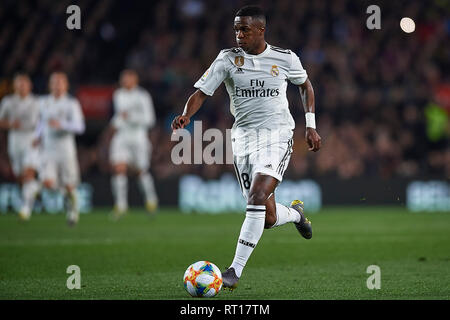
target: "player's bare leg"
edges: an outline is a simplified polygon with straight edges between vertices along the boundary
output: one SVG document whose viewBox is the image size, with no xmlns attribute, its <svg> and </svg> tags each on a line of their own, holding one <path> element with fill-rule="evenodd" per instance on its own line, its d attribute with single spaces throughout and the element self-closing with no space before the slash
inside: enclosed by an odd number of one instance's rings
<svg viewBox="0 0 450 320">
<path fill-rule="evenodd" d="M 26 168 L 22 176 L 22 199 L 23 203 L 21 209 L 19 213 L 19 218 L 24 221 L 28 220 L 31 216 L 32 211 L 34 204 L 35 199 L 40 190 L 40 183 L 36 179 L 36 171 L 32 168 Z"/>
<path fill-rule="evenodd" d="M 147 210 L 150 214 L 154 213 L 157 209 L 158 205 L 158 198 L 155 191 L 154 183 L 153 178 L 149 172 L 145 171 L 140 171 L 138 172 L 139 184 L 140 186 L 145 199 L 145 205 Z"/>
<path fill-rule="evenodd" d="M 113 219 L 117 220 L 127 212 L 128 208 L 128 201 L 127 196 L 128 190 L 127 163 L 119 163 L 113 165 L 113 176 L 111 179 L 112 193 L 115 201 L 114 208 L 112 214 Z"/>
</svg>

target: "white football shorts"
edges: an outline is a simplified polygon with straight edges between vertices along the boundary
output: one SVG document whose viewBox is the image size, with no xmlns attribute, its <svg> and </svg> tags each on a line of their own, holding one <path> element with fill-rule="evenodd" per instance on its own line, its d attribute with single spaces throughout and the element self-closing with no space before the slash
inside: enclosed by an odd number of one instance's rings
<svg viewBox="0 0 450 320">
<path fill-rule="evenodd" d="M 150 166 L 150 157 L 152 146 L 147 136 L 146 135 L 132 136 L 123 135 L 119 134 L 115 134 L 111 141 L 110 150 L 110 160 L 113 165 L 122 163 L 126 163 L 127 165 L 142 171 L 147 171 Z"/>
<path fill-rule="evenodd" d="M 9 148 L 9 153 L 10 163 L 14 174 L 17 178 L 22 175 L 25 169 L 31 168 L 37 171 L 39 167 L 39 153 L 38 148 L 29 147 L 31 148 Z"/>
<path fill-rule="evenodd" d="M 293 149 L 293 139 L 291 138 L 286 141 L 281 141 L 259 149 L 249 154 L 242 156 L 233 156 L 235 171 L 243 194 L 246 199 L 248 198 L 248 193 L 250 189 L 252 181 L 256 173 L 259 173 L 271 176 L 281 182 L 285 171 L 286 171 Z"/>
<path fill-rule="evenodd" d="M 55 187 L 77 186 L 80 181 L 80 177 L 78 160 L 76 154 L 70 153 L 63 156 L 52 156 L 48 155 L 44 157 L 41 165 L 40 176 L 40 181 L 52 181 L 55 183 Z"/>
</svg>

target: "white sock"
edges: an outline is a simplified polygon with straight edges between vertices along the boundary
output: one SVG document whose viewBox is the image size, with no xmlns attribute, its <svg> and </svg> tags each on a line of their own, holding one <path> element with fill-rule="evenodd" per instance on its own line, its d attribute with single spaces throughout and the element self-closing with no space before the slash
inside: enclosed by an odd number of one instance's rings
<svg viewBox="0 0 450 320">
<path fill-rule="evenodd" d="M 118 209 L 121 210 L 126 210 L 128 207 L 127 197 L 128 187 L 128 180 L 126 175 L 122 174 L 117 174 L 119 175 L 114 175 L 111 180 L 112 188 L 112 192 L 115 200 L 115 204 Z"/>
<path fill-rule="evenodd" d="M 29 181 L 25 182 L 22 188 L 22 195 L 23 203 L 22 210 L 26 215 L 30 215 L 32 211 L 34 204 L 35 199 L 40 189 L 41 188 L 40 183 L 33 179 Z"/>
<path fill-rule="evenodd" d="M 157 197 L 154 186 L 154 182 L 152 177 L 150 173 L 147 172 L 140 175 L 139 178 L 140 185 L 146 199 L 146 201 L 150 201 L 154 202 L 157 201 Z"/>
<path fill-rule="evenodd" d="M 281 204 L 277 203 L 276 204 L 276 211 L 277 219 L 276 223 L 272 226 L 272 228 L 283 225 L 290 222 L 300 222 L 301 217 L 299 212 L 292 208 L 290 208 Z"/>
<path fill-rule="evenodd" d="M 242 271 L 246 264 L 246 263 L 261 237 L 264 229 L 265 219 L 265 205 L 247 205 L 246 217 L 241 228 L 234 259 L 230 267 L 234 268 L 237 276 L 241 278 Z"/>
<path fill-rule="evenodd" d="M 68 201 L 68 218 L 74 220 L 78 220 L 79 211 L 78 210 L 78 194 L 76 188 L 75 188 L 71 191 L 66 193 L 66 194 Z"/>
</svg>

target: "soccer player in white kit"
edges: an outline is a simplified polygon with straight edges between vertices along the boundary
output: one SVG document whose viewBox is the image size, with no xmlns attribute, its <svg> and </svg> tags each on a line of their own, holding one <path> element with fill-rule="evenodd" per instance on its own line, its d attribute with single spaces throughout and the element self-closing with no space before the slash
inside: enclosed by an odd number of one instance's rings
<svg viewBox="0 0 450 320">
<path fill-rule="evenodd" d="M 235 169 L 243 194 L 247 201 L 246 216 L 241 229 L 234 258 L 230 267 L 222 273 L 224 287 L 231 289 L 236 288 L 243 269 L 263 233 L 264 228 L 271 228 L 292 222 L 303 237 L 309 240 L 312 236 L 311 222 L 303 214 L 303 202 L 295 199 L 289 207 L 275 202 L 275 189 L 280 182 L 289 161 L 293 144 L 292 137 L 295 124 L 289 110 L 286 92 L 288 81 L 299 87 L 306 116 L 306 139 L 310 151 L 319 151 L 321 144 L 321 139 L 315 129 L 315 120 L 314 91 L 306 73 L 297 55 L 292 51 L 272 46 L 266 42 L 264 38 L 266 19 L 262 9 L 256 6 L 246 6 L 239 10 L 235 16 L 234 27 L 238 47 L 221 51 L 216 59 L 205 73 L 194 85 L 198 90 L 188 98 L 183 114 L 175 118 L 171 125 L 174 130 L 185 127 L 207 97 L 212 95 L 223 81 L 230 97 L 230 110 L 236 119 L 231 134 Z"/>
<path fill-rule="evenodd" d="M 22 205 L 18 215 L 21 220 L 28 220 L 31 215 L 35 198 L 40 189 L 40 184 L 37 179 L 37 174 L 39 163 L 39 157 L 37 148 L 33 146 L 34 133 L 38 122 L 39 109 L 38 98 L 32 94 L 32 84 L 30 78 L 25 74 L 17 74 L 14 78 L 14 94 L 4 97 L 0 106 L 0 129 L 5 129 L 9 131 L 8 138 L 8 152 L 12 168 L 17 180 L 22 186 Z"/>
<path fill-rule="evenodd" d="M 75 135 L 84 133 L 85 127 L 84 118 L 80 104 L 78 100 L 68 94 L 69 82 L 66 74 L 62 72 L 55 72 L 51 74 L 49 84 L 50 90 L 50 94 L 41 98 L 40 105 L 40 122 L 36 134 L 36 141 L 40 143 L 40 147 L 42 158 L 40 177 L 43 182 L 44 187 L 54 191 L 59 191 L 63 193 L 67 201 L 67 221 L 70 226 L 75 225 L 79 219 L 79 210 L 77 202 L 77 193 L 76 189 L 80 181 L 80 177 L 76 146 Z"/>
<path fill-rule="evenodd" d="M 153 213 L 157 208 L 158 202 L 158 198 L 155 190 L 153 178 L 149 171 L 152 146 L 148 136 L 148 129 L 154 126 L 156 119 L 152 99 L 149 93 L 144 89 L 138 86 L 139 81 L 137 73 L 133 70 L 127 69 L 121 72 L 120 81 L 121 88 L 115 91 L 113 97 L 114 111 L 114 115 L 111 121 L 111 126 L 114 132 L 110 147 L 110 160 L 112 165 L 113 175 L 111 179 L 112 191 L 115 203 L 113 213 L 113 217 L 116 219 L 125 214 L 128 208 L 128 183 L 127 172 L 130 166 L 137 171 L 140 188 L 144 195 L 146 208 L 149 213 Z"/>
</svg>

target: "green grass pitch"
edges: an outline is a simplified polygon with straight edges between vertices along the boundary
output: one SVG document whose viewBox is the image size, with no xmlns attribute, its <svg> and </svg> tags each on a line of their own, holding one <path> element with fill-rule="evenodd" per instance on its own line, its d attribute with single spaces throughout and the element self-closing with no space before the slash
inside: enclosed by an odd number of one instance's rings
<svg viewBox="0 0 450 320">
<path fill-rule="evenodd" d="M 97 209 L 92 214 L 82 215 L 79 225 L 74 228 L 67 227 L 63 215 L 35 214 L 28 223 L 19 223 L 13 214 L 0 215 L 0 299 L 192 299 L 183 288 L 182 277 L 186 268 L 196 260 L 210 260 L 222 270 L 231 263 L 244 214 L 205 215 L 197 214 L 181 214 L 177 210 L 161 209 L 156 217 L 151 218 L 139 209 L 135 209 L 118 222 L 109 221 L 106 210 Z M 222 290 L 215 299 L 450 299 L 450 213 L 412 213 L 400 208 L 349 207 L 345 208 L 325 208 L 317 214 L 310 214 L 314 232 L 311 240 L 302 239 L 292 224 L 265 231 L 245 269 L 238 288 L 232 292 Z M 381 269 L 381 290 L 369 290 L 366 285 L 368 265 L 378 265 Z M 65 272 L 69 265 L 78 265 L 81 270 L 81 290 L 68 290 L 65 284 L 70 275 Z"/>
</svg>

